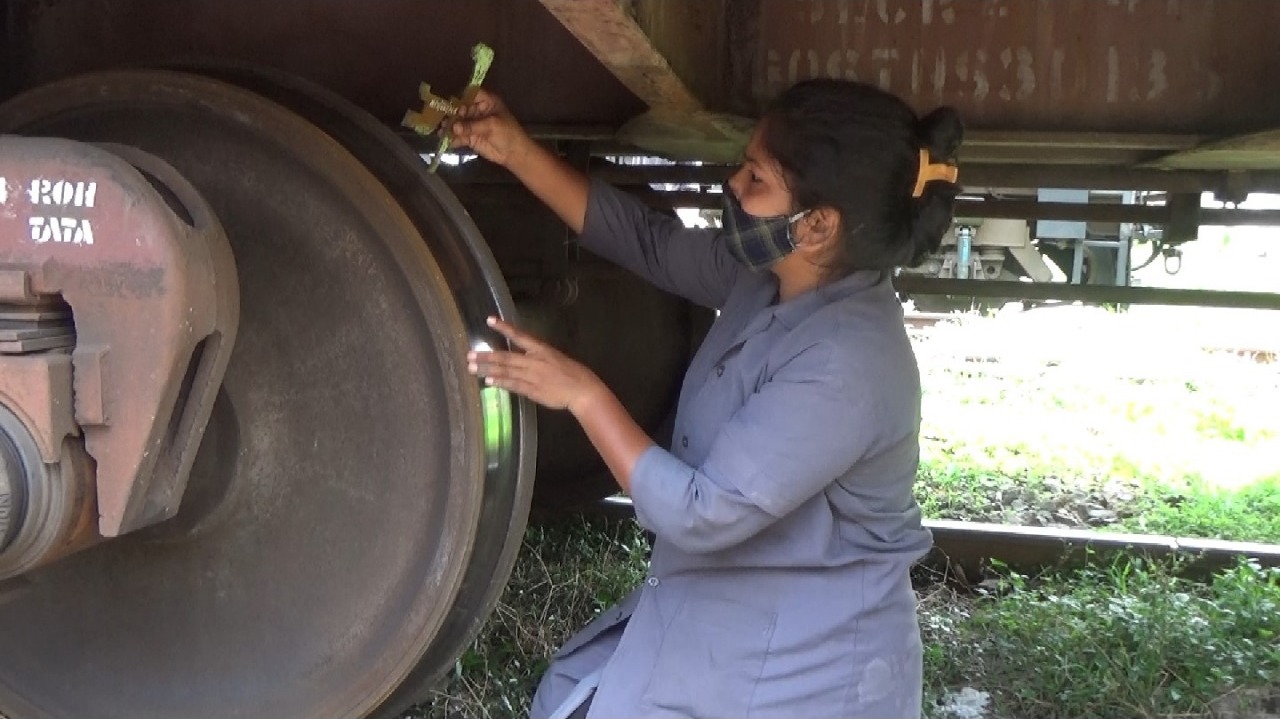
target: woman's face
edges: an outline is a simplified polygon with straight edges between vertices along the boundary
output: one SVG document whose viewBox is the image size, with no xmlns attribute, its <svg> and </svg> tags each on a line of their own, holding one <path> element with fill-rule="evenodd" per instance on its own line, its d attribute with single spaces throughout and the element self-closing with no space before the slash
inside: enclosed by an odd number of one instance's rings
<svg viewBox="0 0 1280 719">
<path fill-rule="evenodd" d="M 792 197 L 784 182 L 781 168 L 775 159 L 767 153 L 763 145 L 762 136 L 763 123 L 757 123 L 744 153 L 742 165 L 730 178 L 728 184 L 744 210 L 753 216 L 764 217 L 783 215 L 792 212 Z"/>
</svg>

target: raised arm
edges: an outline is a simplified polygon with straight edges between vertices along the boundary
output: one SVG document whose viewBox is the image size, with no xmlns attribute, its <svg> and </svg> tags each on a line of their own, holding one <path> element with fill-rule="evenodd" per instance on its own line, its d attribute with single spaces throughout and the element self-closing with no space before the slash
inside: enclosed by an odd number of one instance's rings
<svg viewBox="0 0 1280 719">
<path fill-rule="evenodd" d="M 531 138 L 497 96 L 481 89 L 472 103 L 463 106 L 458 115 L 448 124 L 453 147 L 469 147 L 480 156 L 504 167 L 513 173 L 519 181 L 554 212 L 576 233 L 582 233 L 587 211 L 589 186 L 587 177 Z"/>
<path fill-rule="evenodd" d="M 578 234 L 584 247 L 631 271 L 660 288 L 707 307 L 721 308 L 741 268 L 724 250 L 713 232 L 686 229 L 678 219 L 651 211 L 636 198 L 600 182 L 590 183 L 589 178 L 530 137 L 497 96 L 481 90 L 473 103 L 463 106 L 449 126 L 454 147 L 468 146 L 484 158 L 509 169 L 519 181 Z"/>
</svg>

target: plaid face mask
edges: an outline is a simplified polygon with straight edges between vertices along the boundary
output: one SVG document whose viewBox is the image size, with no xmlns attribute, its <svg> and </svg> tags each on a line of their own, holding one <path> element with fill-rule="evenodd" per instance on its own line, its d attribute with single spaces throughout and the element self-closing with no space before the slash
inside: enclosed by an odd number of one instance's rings
<svg viewBox="0 0 1280 719">
<path fill-rule="evenodd" d="M 792 224 L 807 214 L 807 210 L 795 214 L 766 217 L 756 217 L 745 212 L 731 190 L 725 186 L 722 195 L 723 200 L 722 228 L 728 248 L 733 256 L 752 271 L 762 272 L 793 251 L 795 246 L 791 233 Z"/>
</svg>

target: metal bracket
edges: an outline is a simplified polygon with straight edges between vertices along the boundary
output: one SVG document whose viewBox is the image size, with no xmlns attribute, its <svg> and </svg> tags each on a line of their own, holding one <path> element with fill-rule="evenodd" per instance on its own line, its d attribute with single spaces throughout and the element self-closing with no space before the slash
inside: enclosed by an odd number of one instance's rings
<svg viewBox="0 0 1280 719">
<path fill-rule="evenodd" d="M 485 78 L 494 58 L 494 51 L 483 43 L 479 43 L 472 48 L 473 70 L 469 83 L 461 94 L 461 99 L 453 97 L 446 99 L 434 94 L 429 84 L 423 83 L 419 85 L 419 96 L 424 104 L 421 112 L 407 111 L 402 122 L 402 126 L 412 129 L 419 134 L 429 135 L 438 130 L 446 117 L 457 115 L 460 107 L 473 101 Z M 442 136 L 437 150 L 433 158 L 429 171 L 434 173 L 438 167 L 442 154 L 448 150 L 449 138 Z"/>
<path fill-rule="evenodd" d="M 114 537 L 175 515 L 229 357 L 238 323 L 238 286 L 231 248 L 214 215 L 195 190 L 168 165 L 131 147 L 95 146 L 66 140 L 1 136 L 0 171 L 11 189 L 0 205 L 0 289 L 7 289 L 9 300 L 38 310 L 52 304 L 70 308 L 76 345 L 68 358 L 66 348 L 3 358 L 8 368 L 54 353 L 68 367 L 58 396 L 51 389 L 31 396 L 34 384 L 24 382 L 22 394 L 11 386 L 7 403 L 28 427 L 53 429 L 39 433 L 47 462 L 65 434 L 83 433 L 83 446 L 94 460 L 96 492 L 101 536 Z M 55 397 L 62 423 L 49 423 L 49 397 Z M 25 311 L 26 329 L 44 316 Z M 15 339 L 15 349 L 40 350 Z"/>
</svg>

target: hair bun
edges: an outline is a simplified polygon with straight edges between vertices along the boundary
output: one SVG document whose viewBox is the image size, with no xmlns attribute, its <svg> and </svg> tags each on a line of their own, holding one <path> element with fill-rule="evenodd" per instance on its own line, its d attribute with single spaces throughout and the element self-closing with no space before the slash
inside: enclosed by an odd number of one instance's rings
<svg viewBox="0 0 1280 719">
<path fill-rule="evenodd" d="M 960 190 L 960 185 L 949 182 L 930 182 L 926 186 L 922 197 L 915 201 L 910 236 L 911 257 L 905 264 L 909 266 L 916 266 L 929 255 L 938 251 L 942 237 L 950 227 L 953 219 L 955 199 Z M 919 120 L 916 127 L 917 140 L 921 147 L 927 149 L 935 162 L 953 162 L 963 139 L 964 128 L 958 112 L 953 107 L 943 106 L 934 110 Z"/>
<path fill-rule="evenodd" d="M 921 146 L 929 150 L 934 161 L 949 161 L 953 159 L 963 139 L 964 129 L 958 111 L 950 106 L 943 106 L 934 110 L 919 120 L 916 129 L 917 138 Z"/>
</svg>

